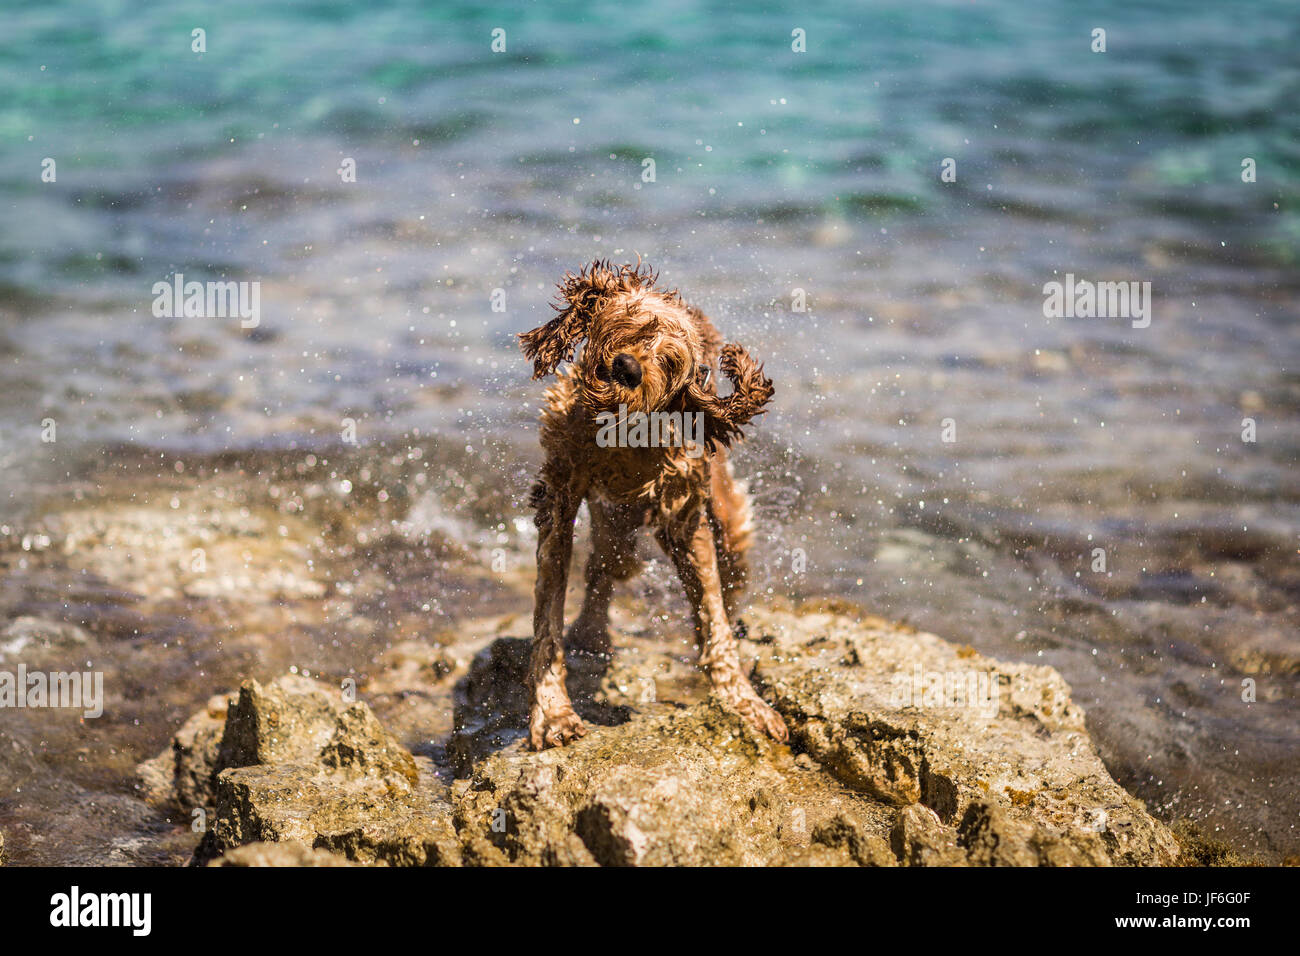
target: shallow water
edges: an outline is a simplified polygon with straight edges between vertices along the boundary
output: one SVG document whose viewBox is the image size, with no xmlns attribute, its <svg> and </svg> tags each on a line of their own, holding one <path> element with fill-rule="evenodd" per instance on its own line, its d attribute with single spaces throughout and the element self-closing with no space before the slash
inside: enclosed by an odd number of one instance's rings
<svg viewBox="0 0 1300 956">
<path fill-rule="evenodd" d="M 29 711 L 0 712 L 0 828 L 18 862 L 166 859 L 176 832 L 130 797 L 129 772 L 207 698 L 252 671 L 362 672 L 397 639 L 444 634 L 483 610 L 527 612 L 531 531 L 522 500 L 538 457 L 534 421 L 541 395 L 512 339 L 543 320 L 559 274 L 597 256 L 647 259 L 767 364 L 778 398 L 739 460 L 761 508 L 758 593 L 839 595 L 998 656 L 1053 664 L 1069 679 L 1112 772 L 1164 815 L 1190 817 L 1242 850 L 1271 860 L 1300 852 L 1300 592 L 1295 524 L 1300 450 L 1300 142 L 1295 121 L 1300 13 L 1282 0 L 1186 11 L 1184 4 L 1096 4 L 1085 17 L 1068 4 L 886 4 L 841 14 L 683 4 L 649 20 L 578 4 L 520 13 L 321 3 L 291 11 L 224 3 L 219 16 L 58 2 L 7 15 L 0 135 L 0 458 L 3 611 L 83 624 L 114 704 L 96 721 Z M 152 285 L 174 274 L 260 281 L 262 321 L 154 318 Z M 1066 276 L 1152 282 L 1152 321 L 1044 317 L 1043 285 Z M 680 607 L 670 575 L 656 563 L 635 593 L 676 628 Z M 189 30 L 208 19 L 208 53 L 190 53 Z M 1108 27 L 1108 53 L 1088 51 L 1090 29 Z M 809 53 L 789 52 L 793 27 L 807 29 Z M 40 182 L 43 157 L 57 159 L 57 183 Z M 357 448 L 340 445 L 346 418 L 356 421 Z M 939 181 L 943 158 L 957 159 L 957 182 Z M 336 174 L 345 156 L 357 160 L 357 183 Z M 488 49 L 496 26 L 507 29 L 507 53 Z M 1258 182 L 1240 181 L 1245 156 L 1257 160 Z M 43 419 L 56 421 L 57 442 L 41 442 Z M 1242 419 L 1256 420 L 1257 441 L 1242 442 Z M 656 182 L 641 182 L 644 158 L 656 160 Z"/>
</svg>

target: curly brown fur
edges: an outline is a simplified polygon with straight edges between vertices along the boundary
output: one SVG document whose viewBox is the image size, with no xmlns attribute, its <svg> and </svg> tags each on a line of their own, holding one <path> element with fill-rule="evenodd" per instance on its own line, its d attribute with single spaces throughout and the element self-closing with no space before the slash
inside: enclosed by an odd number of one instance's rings
<svg viewBox="0 0 1300 956">
<path fill-rule="evenodd" d="M 570 639 L 591 651 L 608 652 L 608 613 L 614 582 L 636 574 L 635 537 L 648 524 L 679 573 L 692 607 L 701 660 L 716 694 L 762 731 L 783 742 L 788 734 L 781 717 L 756 694 L 742 670 L 731 620 L 746 577 L 745 553 L 751 538 L 749 500 L 733 475 L 726 451 L 773 398 L 773 384 L 741 345 L 725 344 L 706 314 L 684 302 L 679 292 L 657 289 L 657 275 L 647 267 L 597 261 L 560 282 L 557 316 L 547 323 L 519 336 L 524 353 L 534 364 L 534 378 L 542 378 L 571 361 L 548 391 L 540 429 L 546 459 L 530 497 L 539 531 L 533 648 L 528 679 L 533 697 L 529 737 L 534 748 L 559 745 L 586 733 L 566 691 L 563 640 L 564 605 L 574 521 L 584 499 L 592 515 L 593 548 L 586 572 L 586 595 Z M 603 423 L 622 409 L 628 413 L 699 415 L 701 444 L 692 446 L 685 429 L 676 433 L 679 441 L 659 447 L 602 447 L 596 439 Z M 732 383 L 730 395 L 718 396 L 714 364 Z"/>
</svg>

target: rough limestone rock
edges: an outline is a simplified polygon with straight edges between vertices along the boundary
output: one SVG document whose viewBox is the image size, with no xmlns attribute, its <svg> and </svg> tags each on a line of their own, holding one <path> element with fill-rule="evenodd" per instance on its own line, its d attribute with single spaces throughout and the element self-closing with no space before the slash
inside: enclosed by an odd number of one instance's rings
<svg viewBox="0 0 1300 956">
<path fill-rule="evenodd" d="M 173 738 L 172 761 L 176 802 L 183 808 L 191 809 L 211 805 L 215 774 L 222 768 L 219 755 L 229 708 L 236 702 L 236 695 L 217 695 L 210 699 L 205 710 L 194 714 Z"/>
<path fill-rule="evenodd" d="M 750 633 L 760 640 L 755 682 L 786 719 L 794 740 L 846 785 L 903 808 L 917 803 L 930 808 L 945 827 L 954 828 L 974 863 L 1028 865 L 1032 863 L 1134 864 L 1168 865 L 1179 852 L 1172 834 L 1110 777 L 1086 731 L 1083 712 L 1070 701 L 1068 686 L 1053 668 L 995 661 L 937 638 L 877 619 L 761 610 L 749 615 Z M 912 819 L 898 840 L 913 836 L 937 848 L 941 845 L 918 835 L 931 828 Z"/>
<path fill-rule="evenodd" d="M 338 716 L 334 733 L 319 755 L 327 767 L 339 770 L 352 777 L 369 777 L 389 780 L 400 789 L 417 786 L 419 774 L 413 757 L 382 726 L 366 704 L 357 702 L 351 705 Z"/>
<path fill-rule="evenodd" d="M 337 854 L 315 849 L 298 842 L 288 841 L 283 843 L 257 842 L 243 845 L 229 851 L 206 865 L 210 867 L 343 867 L 361 865 Z"/>
<path fill-rule="evenodd" d="M 247 680 L 236 695 L 211 700 L 208 709 L 190 719 L 173 740 L 171 750 L 140 768 L 147 790 L 161 801 L 188 813 L 202 808 L 209 823 L 194 857 L 199 864 L 240 846 L 255 842 L 294 842 L 338 853 L 358 862 L 403 865 L 445 864 L 458 862 L 447 792 L 427 758 L 418 761 L 387 732 L 364 703 L 346 701 L 335 689 L 300 676 L 287 675 L 267 685 Z M 158 773 L 170 757 L 170 792 L 157 784 Z"/>
<path fill-rule="evenodd" d="M 308 678 L 295 675 L 287 675 L 264 687 L 256 681 L 247 681 L 241 686 L 237 700 L 231 706 L 225 722 L 217 759 L 217 770 L 261 764 L 312 763 L 334 735 L 342 713 L 340 696 L 336 691 Z"/>
<path fill-rule="evenodd" d="M 958 866 L 967 865 L 966 851 L 958 845 L 958 833 L 953 828 L 945 826 L 934 811 L 921 804 L 909 804 L 900 810 L 891 835 L 891 849 L 902 863 L 909 866 Z"/>
<path fill-rule="evenodd" d="M 178 808 L 206 807 L 211 819 L 194 861 L 222 860 L 221 865 L 315 865 L 336 861 L 397 865 L 596 865 L 997 866 L 1170 864 L 1178 854 L 1173 836 L 1107 774 L 1061 676 L 1050 668 L 997 662 L 929 635 L 861 614 L 767 608 L 747 613 L 756 687 L 783 713 L 792 733 L 791 748 L 763 738 L 684 675 L 680 644 L 616 635 L 613 657 L 571 656 L 569 688 L 589 734 L 565 748 L 533 753 L 525 748 L 527 638 L 490 635 L 466 671 L 407 647 L 370 680 L 388 699 L 419 697 L 422 686 L 460 672 L 441 770 L 428 756 L 412 756 L 365 704 L 348 702 L 333 688 L 299 677 L 244 684 L 237 694 L 215 698 L 179 730 L 169 751 L 140 767 L 144 793 Z M 672 691 L 657 701 L 654 687 Z"/>
<path fill-rule="evenodd" d="M 398 795 L 385 781 L 372 778 L 349 778 L 317 766 L 288 764 L 231 769 L 218 774 L 216 817 L 195 854 L 197 863 L 245 843 L 294 841 L 341 854 L 358 862 L 397 865 L 446 865 L 458 862 L 458 851 L 449 822 L 451 809 L 429 766 L 426 786 Z"/>
<path fill-rule="evenodd" d="M 587 736 L 563 749 L 534 754 L 516 744 L 482 761 L 470 779 L 458 786 L 454 821 L 464 844 L 466 863 L 540 865 L 770 865 L 800 861 L 812 852 L 846 863 L 854 861 L 849 846 L 816 838 L 822 823 L 838 816 L 863 844 L 876 844 L 875 862 L 894 863 L 886 840 L 893 813 L 876 802 L 845 791 L 814 766 L 796 761 L 786 750 L 755 734 L 739 717 L 711 700 L 679 711 L 665 706 L 614 728 L 593 726 Z"/>
<path fill-rule="evenodd" d="M 195 808 L 210 808 L 213 803 L 214 778 L 219 768 L 219 754 L 228 710 L 237 698 L 234 694 L 210 697 L 205 709 L 194 714 L 173 737 L 171 748 L 141 767 L 140 773 L 150 802 L 175 808 L 188 816 Z"/>
</svg>

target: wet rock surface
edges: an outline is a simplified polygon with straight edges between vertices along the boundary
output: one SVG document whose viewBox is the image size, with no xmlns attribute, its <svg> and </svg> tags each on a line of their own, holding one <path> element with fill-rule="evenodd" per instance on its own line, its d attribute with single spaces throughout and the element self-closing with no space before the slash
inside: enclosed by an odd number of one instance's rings
<svg viewBox="0 0 1300 956">
<path fill-rule="evenodd" d="M 878 803 L 843 788 L 809 762 L 797 760 L 786 750 L 757 735 L 738 717 L 712 700 L 681 709 L 662 704 L 615 727 L 592 727 L 586 737 L 563 749 L 534 754 L 517 743 L 479 763 L 469 780 L 456 783 L 455 822 L 464 839 L 467 863 L 547 865 L 770 865 L 801 862 L 815 845 L 827 856 L 838 848 L 817 839 L 818 827 L 836 817 L 865 839 L 883 843 L 892 815 Z M 850 862 L 846 849 L 838 855 Z"/>
<path fill-rule="evenodd" d="M 672 647 L 615 632 L 612 658 L 572 657 L 570 688 L 590 733 L 566 748 L 533 754 L 522 740 L 527 717 L 522 677 L 528 642 L 499 618 L 479 625 L 481 650 L 469 661 L 400 644 L 356 695 L 294 674 L 215 697 L 179 729 L 168 750 L 140 767 L 141 789 L 155 805 L 207 820 L 193 862 L 226 865 L 325 865 L 340 861 L 385 865 L 711 865 L 912 866 L 1161 865 L 1177 861 L 1175 838 L 1108 775 L 1060 676 L 1050 668 L 998 663 L 935 637 L 860 614 L 760 607 L 747 615 L 756 687 L 782 712 L 792 732 L 792 747 L 773 744 L 680 675 L 683 661 Z M 452 694 L 455 713 L 444 744 L 408 750 L 386 724 L 408 725 L 427 700 Z"/>
<path fill-rule="evenodd" d="M 1052 668 L 999 662 L 934 637 L 869 617 L 853 619 L 832 613 L 795 615 L 760 610 L 751 616 L 751 631 L 762 641 L 756 680 L 786 719 L 795 741 L 845 784 L 899 806 L 924 805 L 946 826 L 954 827 L 976 863 L 1010 863 L 1008 844 L 1017 845 L 1014 863 L 1171 864 L 1178 854 L 1173 835 L 1111 778 L 1086 731 L 1083 712 L 1071 702 L 1066 682 Z M 983 847 L 998 842 L 1002 856 L 992 857 Z"/>
</svg>

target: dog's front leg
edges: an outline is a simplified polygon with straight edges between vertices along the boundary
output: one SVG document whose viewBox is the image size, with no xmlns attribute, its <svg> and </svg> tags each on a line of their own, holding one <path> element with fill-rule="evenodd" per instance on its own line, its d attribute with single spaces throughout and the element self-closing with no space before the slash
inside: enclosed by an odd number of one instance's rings
<svg viewBox="0 0 1300 956">
<path fill-rule="evenodd" d="M 547 468 L 533 493 L 539 537 L 537 549 L 537 575 L 535 587 L 534 634 L 529 670 L 529 682 L 532 698 L 528 739 L 535 750 L 562 745 L 586 733 L 584 725 L 574 710 L 566 688 L 566 672 L 563 643 L 564 610 L 569 566 L 571 559 L 575 518 L 582 499 L 582 491 L 573 480 L 558 480 L 553 469 Z"/>
<path fill-rule="evenodd" d="M 782 717 L 758 695 L 741 669 L 738 645 L 726 615 L 712 531 L 701 507 L 682 519 L 674 520 L 669 528 L 659 533 L 660 542 L 674 562 L 693 608 L 701 665 L 709 679 L 713 692 L 757 729 L 780 742 L 788 740 L 788 732 Z"/>
</svg>

